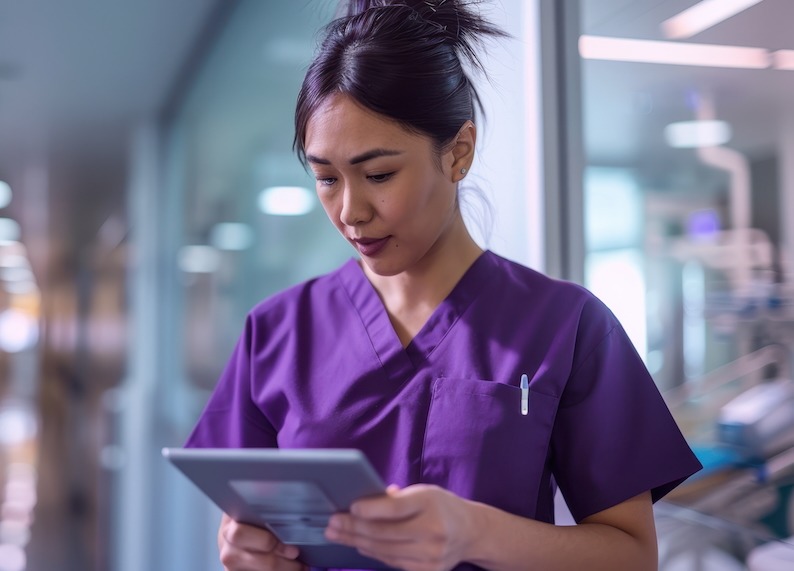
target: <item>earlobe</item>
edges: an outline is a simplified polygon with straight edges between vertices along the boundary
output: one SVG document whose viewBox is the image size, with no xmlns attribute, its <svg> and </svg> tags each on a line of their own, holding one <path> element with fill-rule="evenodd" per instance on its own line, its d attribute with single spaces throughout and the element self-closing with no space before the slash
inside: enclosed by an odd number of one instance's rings
<svg viewBox="0 0 794 571">
<path fill-rule="evenodd" d="M 464 178 L 471 166 L 474 156 L 476 137 L 476 128 L 472 121 L 467 120 L 457 134 L 453 145 L 451 151 L 453 159 L 452 168 L 452 177 L 454 182 L 458 182 Z"/>
</svg>

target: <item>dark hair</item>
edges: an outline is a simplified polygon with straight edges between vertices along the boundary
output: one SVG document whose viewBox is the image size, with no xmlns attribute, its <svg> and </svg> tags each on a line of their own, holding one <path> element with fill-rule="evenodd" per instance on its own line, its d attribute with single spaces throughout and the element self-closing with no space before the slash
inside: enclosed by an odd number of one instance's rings
<svg viewBox="0 0 794 571">
<path fill-rule="evenodd" d="M 474 120 L 475 106 L 482 107 L 475 88 L 464 71 L 462 60 L 466 61 L 475 69 L 484 70 L 475 49 L 486 36 L 503 37 L 508 35 L 487 22 L 472 10 L 475 0 L 348 0 L 346 15 L 331 22 L 325 30 L 325 37 L 303 81 L 296 105 L 294 148 L 302 162 L 306 162 L 304 145 L 307 126 L 312 115 L 328 96 L 338 93 L 348 95 L 364 107 L 394 120 L 408 130 L 429 136 L 439 151 L 455 136 L 466 120 Z"/>
</svg>

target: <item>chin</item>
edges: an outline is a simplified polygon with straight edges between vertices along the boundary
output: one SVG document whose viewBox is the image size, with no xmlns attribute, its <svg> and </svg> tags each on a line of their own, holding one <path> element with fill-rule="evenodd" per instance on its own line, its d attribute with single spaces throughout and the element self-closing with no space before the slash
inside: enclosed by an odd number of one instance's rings
<svg viewBox="0 0 794 571">
<path fill-rule="evenodd" d="M 377 260 L 369 259 L 363 256 L 361 256 L 362 263 L 366 266 L 369 271 L 376 275 L 384 277 L 389 277 L 397 275 L 405 271 L 405 268 L 400 265 L 383 260 Z"/>
</svg>

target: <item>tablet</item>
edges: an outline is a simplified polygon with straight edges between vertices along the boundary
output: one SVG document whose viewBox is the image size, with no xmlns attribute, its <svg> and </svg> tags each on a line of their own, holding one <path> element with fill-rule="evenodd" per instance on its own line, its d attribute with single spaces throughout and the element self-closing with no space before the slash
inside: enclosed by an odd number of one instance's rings
<svg viewBox="0 0 794 571">
<path fill-rule="evenodd" d="M 162 454 L 222 510 L 237 521 L 269 529 L 284 543 L 296 545 L 300 550 L 299 559 L 309 566 L 360 569 L 389 569 L 381 562 L 361 555 L 353 548 L 329 542 L 323 534 L 332 513 L 348 511 L 352 502 L 360 498 L 385 493 L 385 485 L 362 452 L 354 449 L 250 449 L 164 448 Z"/>
</svg>

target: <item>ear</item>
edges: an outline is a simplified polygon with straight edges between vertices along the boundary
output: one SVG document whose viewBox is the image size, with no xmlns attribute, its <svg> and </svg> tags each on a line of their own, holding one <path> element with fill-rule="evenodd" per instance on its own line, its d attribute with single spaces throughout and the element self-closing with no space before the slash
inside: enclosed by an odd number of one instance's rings
<svg viewBox="0 0 794 571">
<path fill-rule="evenodd" d="M 476 128 L 472 121 L 467 120 L 463 125 L 452 142 L 448 152 L 452 161 L 450 175 L 454 183 L 458 182 L 464 178 L 471 167 L 474 157 L 476 138 Z"/>
</svg>

